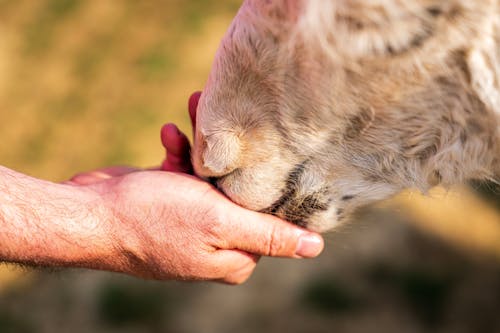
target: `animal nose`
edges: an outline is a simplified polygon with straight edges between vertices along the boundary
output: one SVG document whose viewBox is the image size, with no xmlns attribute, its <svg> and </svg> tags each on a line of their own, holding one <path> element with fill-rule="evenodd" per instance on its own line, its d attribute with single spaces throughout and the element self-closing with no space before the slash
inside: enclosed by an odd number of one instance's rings
<svg viewBox="0 0 500 333">
<path fill-rule="evenodd" d="M 195 144 L 195 149 L 192 150 L 192 161 L 194 169 L 194 173 L 199 177 L 207 181 L 214 186 L 217 187 L 217 183 L 221 178 L 227 174 L 227 172 L 215 172 L 211 169 L 206 167 L 203 155 L 203 145 L 197 148 Z"/>
<path fill-rule="evenodd" d="M 233 135 L 225 135 L 208 139 L 201 134 L 197 133 L 198 134 L 195 139 L 194 148 L 192 152 L 192 159 L 195 172 L 198 176 L 205 178 L 219 178 L 228 174 L 235 170 L 237 167 L 237 155 L 239 152 L 239 148 L 234 141 L 235 139 Z"/>
<path fill-rule="evenodd" d="M 224 177 L 226 175 L 233 171 L 228 169 L 220 170 L 215 170 L 206 166 L 205 163 L 204 158 L 202 154 L 194 154 L 192 160 L 195 174 L 200 177 L 206 180 L 215 185 L 217 181 Z"/>
</svg>

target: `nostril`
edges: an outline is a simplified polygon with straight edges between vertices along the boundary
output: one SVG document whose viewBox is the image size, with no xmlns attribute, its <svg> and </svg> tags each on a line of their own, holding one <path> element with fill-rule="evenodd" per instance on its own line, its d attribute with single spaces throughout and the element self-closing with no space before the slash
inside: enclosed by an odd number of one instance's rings
<svg viewBox="0 0 500 333">
<path fill-rule="evenodd" d="M 195 142 L 195 166 L 198 170 L 200 174 L 210 177 L 220 177 L 229 173 L 237 166 L 240 150 L 240 138 L 234 133 L 220 130 L 222 131 L 208 135 L 204 135 L 197 131 L 198 136 Z"/>
</svg>

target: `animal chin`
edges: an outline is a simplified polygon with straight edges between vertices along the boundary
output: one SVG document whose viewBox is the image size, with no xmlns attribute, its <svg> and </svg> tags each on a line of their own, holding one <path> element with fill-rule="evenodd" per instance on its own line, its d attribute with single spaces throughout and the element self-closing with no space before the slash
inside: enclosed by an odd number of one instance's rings
<svg viewBox="0 0 500 333">
<path fill-rule="evenodd" d="M 307 173 L 308 161 L 304 161 L 295 165 L 288 174 L 284 185 L 274 198 L 274 202 L 268 201 L 269 197 L 265 198 L 259 196 L 263 193 L 270 195 L 271 191 L 262 191 L 263 188 L 252 184 L 243 185 L 241 169 L 237 169 L 230 173 L 222 177 L 210 179 L 213 184 L 230 199 L 241 206 L 264 213 L 274 215 L 301 227 L 306 228 L 311 224 L 311 221 L 316 219 L 320 213 L 327 211 L 331 206 L 328 188 L 323 186 L 316 186 L 311 188 Z M 245 187 L 248 191 L 240 191 Z M 255 191 L 260 188 L 261 191 Z"/>
<path fill-rule="evenodd" d="M 306 228 L 314 214 L 326 211 L 331 207 L 331 200 L 328 195 L 328 187 L 323 187 L 312 190 L 305 185 L 303 180 L 309 161 L 306 160 L 298 164 L 292 169 L 288 175 L 285 188 L 282 191 L 281 197 L 268 207 L 260 211 L 262 212 L 275 215 L 299 226 Z"/>
<path fill-rule="evenodd" d="M 307 228 L 312 217 L 316 214 L 327 211 L 330 207 L 330 202 L 324 200 L 322 193 L 316 192 L 311 194 L 300 196 L 287 196 L 286 194 L 283 196 L 271 206 L 261 211 L 261 212 L 275 215 L 301 227 Z"/>
<path fill-rule="evenodd" d="M 262 213 L 271 214 L 286 220 L 296 225 L 301 227 L 306 228 L 308 223 L 307 221 L 307 217 L 299 208 L 292 210 L 288 210 L 285 208 L 288 204 L 286 202 L 281 206 L 277 206 L 273 205 L 265 209 L 260 211 Z"/>
</svg>

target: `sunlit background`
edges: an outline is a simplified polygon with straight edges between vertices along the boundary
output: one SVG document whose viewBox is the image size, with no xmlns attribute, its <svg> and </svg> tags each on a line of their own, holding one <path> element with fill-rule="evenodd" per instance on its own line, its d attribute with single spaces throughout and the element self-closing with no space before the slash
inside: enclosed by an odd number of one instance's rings
<svg viewBox="0 0 500 333">
<path fill-rule="evenodd" d="M 79 270 L 51 272 L 22 269 L 6 265 L 0 267 L 0 332 L 187 332 L 213 333 L 254 332 L 451 332 L 500 332 L 500 201 L 497 187 L 474 185 L 448 191 L 434 189 L 427 198 L 409 191 L 390 201 L 361 211 L 356 221 L 327 236 L 327 249 L 319 259 L 304 261 L 264 259 L 249 282 L 242 286 L 232 287 L 207 283 L 148 282 L 110 273 Z M 113 164 L 152 166 L 159 163 L 163 155 L 159 139 L 159 129 L 164 122 L 175 122 L 185 131 L 190 132 L 185 103 L 191 92 L 203 87 L 218 43 L 239 5 L 239 0 L 0 0 L 0 164 L 40 178 L 61 182 L 77 172 Z"/>
</svg>

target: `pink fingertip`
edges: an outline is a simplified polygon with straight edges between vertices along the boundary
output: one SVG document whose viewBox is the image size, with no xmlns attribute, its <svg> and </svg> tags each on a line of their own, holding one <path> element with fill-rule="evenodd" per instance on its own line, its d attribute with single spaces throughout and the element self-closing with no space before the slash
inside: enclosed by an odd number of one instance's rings
<svg viewBox="0 0 500 333">
<path fill-rule="evenodd" d="M 175 124 L 171 123 L 167 123 L 169 124 L 164 125 L 161 130 L 161 141 L 164 148 L 168 150 L 169 143 L 172 138 L 179 135 L 177 134 L 179 132 Z"/>
<path fill-rule="evenodd" d="M 324 243 L 323 238 L 319 235 L 313 233 L 303 234 L 300 238 L 297 245 L 296 254 L 297 255 L 303 258 L 313 258 L 319 255 L 322 251 L 324 247 Z"/>
</svg>

